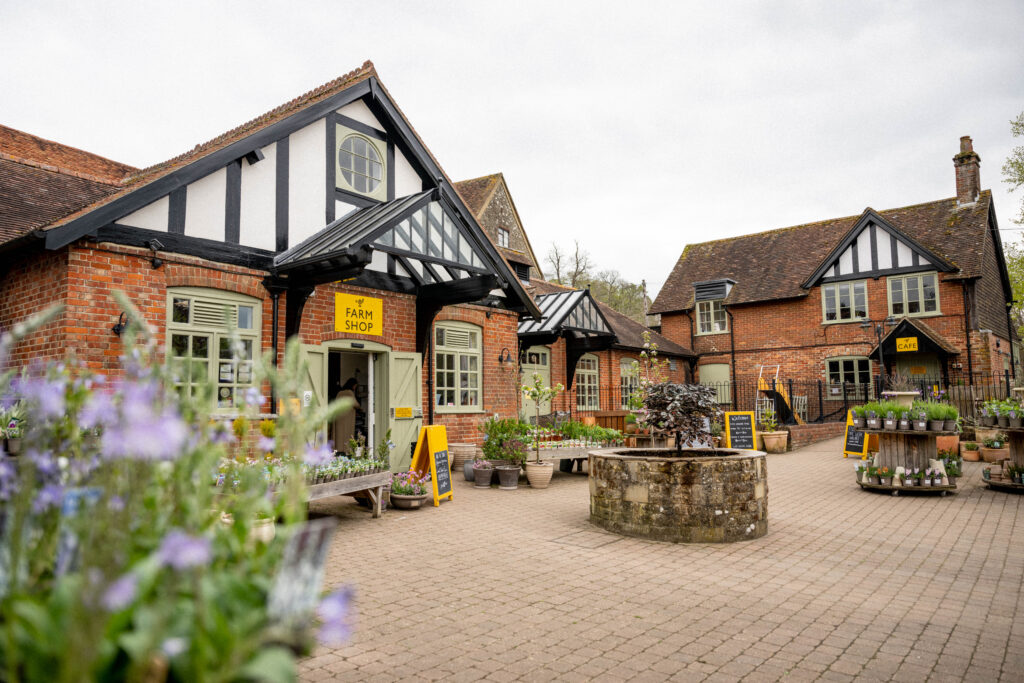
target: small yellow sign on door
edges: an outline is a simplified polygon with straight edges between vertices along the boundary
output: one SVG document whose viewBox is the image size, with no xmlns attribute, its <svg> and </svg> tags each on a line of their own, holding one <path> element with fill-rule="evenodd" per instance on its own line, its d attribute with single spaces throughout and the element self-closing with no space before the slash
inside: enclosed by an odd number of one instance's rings
<svg viewBox="0 0 1024 683">
<path fill-rule="evenodd" d="M 896 339 L 896 348 L 897 352 L 914 352 L 918 351 L 918 337 L 905 337 Z"/>
<path fill-rule="evenodd" d="M 344 293 L 335 293 L 335 331 L 379 336 L 383 335 L 383 304 L 382 299 Z"/>
</svg>

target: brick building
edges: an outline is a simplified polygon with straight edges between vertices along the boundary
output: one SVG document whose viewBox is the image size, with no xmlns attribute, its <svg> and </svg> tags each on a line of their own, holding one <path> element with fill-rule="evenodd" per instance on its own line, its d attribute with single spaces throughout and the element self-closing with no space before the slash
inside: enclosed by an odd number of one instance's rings
<svg viewBox="0 0 1024 683">
<path fill-rule="evenodd" d="M 169 358 L 187 370 L 181 377 L 206 376 L 216 387 L 217 410 L 227 418 L 236 410 L 243 390 L 253 385 L 252 361 L 270 349 L 279 359 L 286 339 L 298 335 L 310 369 L 301 403 L 326 401 L 351 378 L 361 403 L 357 424 L 376 444 L 389 428 L 399 448 L 392 453 L 392 467 L 402 469 L 409 463 L 408 445 L 424 423 L 446 424 L 451 441 L 479 440 L 477 426 L 490 414 L 514 415 L 518 409 L 518 378 L 502 358 L 502 349 L 516 349 L 519 318 L 540 313 L 515 271 L 494 246 L 367 62 L 360 68 L 166 162 L 142 170 L 8 128 L 0 128 L 0 330 L 8 328 L 53 303 L 65 304 L 61 316 L 13 350 L 15 363 L 58 358 L 71 350 L 91 368 L 116 373 L 121 315 L 111 291 L 123 290 L 156 330 Z M 232 355 L 228 338 L 234 330 L 243 342 L 241 355 Z"/>
<path fill-rule="evenodd" d="M 826 400 L 838 401 L 848 395 L 861 396 L 880 374 L 899 373 L 928 384 L 968 383 L 997 374 L 1016 374 L 1020 356 L 1008 312 L 1012 296 L 990 191 L 980 189 L 979 157 L 966 136 L 955 159 L 956 197 L 880 212 L 867 207 L 862 214 L 733 238 L 687 245 L 652 307 L 652 312 L 661 314 L 663 335 L 696 351 L 700 382 L 720 384 L 757 378 L 763 366 L 784 381 L 822 381 Z M 731 401 L 726 389 L 721 399 Z"/>
</svg>

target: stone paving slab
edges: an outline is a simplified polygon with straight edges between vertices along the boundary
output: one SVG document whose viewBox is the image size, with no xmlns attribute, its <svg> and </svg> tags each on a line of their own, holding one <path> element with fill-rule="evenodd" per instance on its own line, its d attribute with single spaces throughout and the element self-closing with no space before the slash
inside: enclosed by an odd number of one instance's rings
<svg viewBox="0 0 1024 683">
<path fill-rule="evenodd" d="M 353 641 L 338 649 L 319 648 L 299 665 L 302 680 L 407 681 L 579 681 L 1024 680 L 1024 496 L 986 490 L 981 483 L 982 463 L 966 463 L 959 494 L 945 497 L 898 497 L 861 490 L 855 483 L 853 460 L 842 458 L 839 438 L 769 457 L 769 529 L 764 538 L 727 545 L 677 545 L 616 536 L 589 525 L 587 476 L 556 472 L 548 490 L 481 490 L 455 476 L 454 501 L 415 511 L 390 510 L 377 521 L 347 498 L 312 503 L 313 512 L 335 514 L 342 520 L 328 557 L 326 586 L 355 585 L 358 615 Z"/>
</svg>

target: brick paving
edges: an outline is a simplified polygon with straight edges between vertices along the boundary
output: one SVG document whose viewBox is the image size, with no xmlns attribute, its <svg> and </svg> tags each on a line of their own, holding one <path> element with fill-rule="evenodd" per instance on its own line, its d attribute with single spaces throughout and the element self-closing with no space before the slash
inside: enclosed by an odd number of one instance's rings
<svg viewBox="0 0 1024 683">
<path fill-rule="evenodd" d="M 456 473 L 455 501 L 416 511 L 390 510 L 378 521 L 346 499 L 315 503 L 313 511 L 336 514 L 342 520 L 329 556 L 326 585 L 354 584 L 358 614 L 353 641 L 339 649 L 320 648 L 299 664 L 302 680 L 388 681 L 795 680 L 995 681 L 1024 679 L 1024 496 L 989 491 L 980 485 L 982 463 L 967 463 L 959 494 L 947 497 L 889 496 L 861 491 L 854 482 L 853 461 L 841 458 L 841 440 L 835 439 L 769 458 L 769 532 L 760 540 L 724 545 L 674 545 L 615 536 L 589 525 L 587 477 L 556 473 L 548 490 L 477 490 Z"/>
</svg>

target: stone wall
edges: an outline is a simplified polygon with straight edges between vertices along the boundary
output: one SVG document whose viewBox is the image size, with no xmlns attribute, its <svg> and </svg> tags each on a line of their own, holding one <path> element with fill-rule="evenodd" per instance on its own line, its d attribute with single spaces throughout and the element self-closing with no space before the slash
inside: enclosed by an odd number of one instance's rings
<svg viewBox="0 0 1024 683">
<path fill-rule="evenodd" d="M 589 459 L 591 512 L 591 522 L 610 531 L 626 535 L 675 542 L 730 542 L 757 538 L 767 533 L 767 475 L 764 452 L 718 450 L 719 456 L 665 457 L 628 454 L 642 451 L 592 452 Z"/>
</svg>

